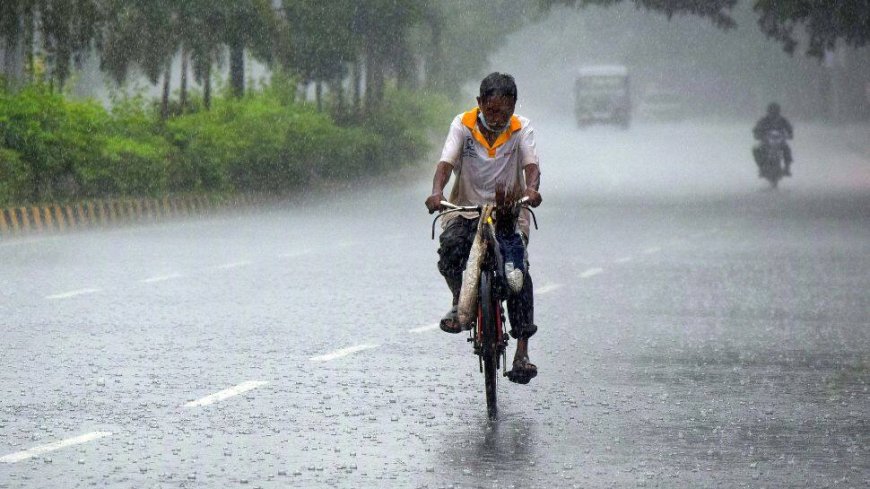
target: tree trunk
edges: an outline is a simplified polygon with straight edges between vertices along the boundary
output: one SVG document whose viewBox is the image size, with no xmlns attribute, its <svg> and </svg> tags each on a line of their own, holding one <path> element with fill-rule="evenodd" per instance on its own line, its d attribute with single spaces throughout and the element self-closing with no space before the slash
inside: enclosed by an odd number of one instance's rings
<svg viewBox="0 0 870 489">
<path fill-rule="evenodd" d="M 180 90 L 180 111 L 182 114 L 186 111 L 187 101 L 188 66 L 188 53 L 183 44 L 182 44 L 180 53 L 181 57 Z"/>
<path fill-rule="evenodd" d="M 27 81 L 32 82 L 36 80 L 34 46 L 35 45 L 37 26 L 36 27 L 37 19 L 32 7 L 26 7 L 23 19 L 23 44 L 24 64 Z"/>
<path fill-rule="evenodd" d="M 353 113 L 354 117 L 359 117 L 361 110 L 362 77 L 362 61 L 358 57 L 353 64 L 352 84 L 353 96 Z"/>
<path fill-rule="evenodd" d="M 322 113 L 322 81 L 318 79 L 315 83 L 315 95 L 317 111 Z"/>
<path fill-rule="evenodd" d="M 24 32 L 24 20 L 22 15 L 15 22 L 16 29 L 3 44 L 3 61 L 2 72 L 12 87 L 16 87 L 23 83 L 25 73 L 24 50 L 25 45 Z"/>
<path fill-rule="evenodd" d="M 335 95 L 335 104 L 333 108 L 333 114 L 334 118 L 339 119 L 345 118 L 345 98 L 344 89 L 342 85 L 342 78 L 338 77 L 330 83 L 330 89 Z"/>
<path fill-rule="evenodd" d="M 209 111 L 211 107 L 211 64 L 209 63 L 206 67 L 205 71 L 204 80 L 204 97 L 203 101 L 204 105 L 206 111 Z"/>
<path fill-rule="evenodd" d="M 442 71 L 444 66 L 444 59 L 442 41 L 442 28 L 441 23 L 436 21 L 432 23 L 431 52 L 426 64 L 425 71 L 426 85 L 430 90 L 437 91 L 443 88 L 441 81 L 444 79 Z"/>
<path fill-rule="evenodd" d="M 365 88 L 363 96 L 364 100 L 363 115 L 366 116 L 373 110 L 374 104 L 374 73 L 376 70 L 374 58 L 375 58 L 374 49 L 372 43 L 366 43 L 365 52 Z"/>
<path fill-rule="evenodd" d="M 167 63 L 165 69 L 163 77 L 163 87 L 161 105 L 161 120 L 166 120 L 169 115 L 169 106 L 170 84 L 171 67 L 170 63 Z"/>
<path fill-rule="evenodd" d="M 380 107 L 384 96 L 384 91 L 385 75 L 383 69 L 382 54 L 375 48 L 374 43 L 368 43 L 366 50 L 366 77 L 365 100 L 365 115 L 370 115 Z"/>
<path fill-rule="evenodd" d="M 397 88 L 407 90 L 413 90 L 417 88 L 417 66 L 416 61 L 409 47 L 403 43 L 402 45 L 397 47 L 396 66 L 397 84 Z"/>
<path fill-rule="evenodd" d="M 244 76 L 244 47 L 241 42 L 237 42 L 230 46 L 230 76 L 231 92 L 234 97 L 241 98 L 244 94 L 245 83 Z"/>
<path fill-rule="evenodd" d="M 386 76 L 384 69 L 383 57 L 381 53 L 377 53 L 375 57 L 374 87 L 373 85 L 374 93 L 374 97 L 375 103 L 374 108 L 381 108 L 384 98 L 385 82 Z"/>
</svg>

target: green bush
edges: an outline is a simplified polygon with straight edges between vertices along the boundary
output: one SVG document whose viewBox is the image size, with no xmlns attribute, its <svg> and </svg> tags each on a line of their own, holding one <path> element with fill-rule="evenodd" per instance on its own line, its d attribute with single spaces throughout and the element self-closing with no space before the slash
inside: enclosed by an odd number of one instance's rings
<svg viewBox="0 0 870 489">
<path fill-rule="evenodd" d="M 12 150 L 0 147 L 0 206 L 3 206 L 23 202 L 27 199 L 30 189 L 32 178 L 29 166 L 22 161 L 18 153 Z"/>
<path fill-rule="evenodd" d="M 70 101 L 38 84 L 29 86 L 14 94 L 4 91 L 0 93 L 0 147 L 16 152 L 19 163 L 25 167 L 28 178 L 5 184 L 8 193 L 20 201 L 60 200 L 85 197 L 100 197 L 116 195 L 158 195 L 166 190 L 166 169 L 170 146 L 161 138 L 154 134 L 154 123 L 143 114 L 131 110 L 109 113 L 95 101 Z"/>
<path fill-rule="evenodd" d="M 297 188 L 307 183 L 314 177 L 341 179 L 357 176 L 366 171 L 381 153 L 382 140 L 379 135 L 359 128 L 343 128 L 336 126 L 328 116 L 304 105 L 288 103 L 267 92 L 251 95 L 241 100 L 225 100 L 211 111 L 177 117 L 168 122 L 167 129 L 170 139 L 180 152 L 181 165 L 185 170 L 181 183 L 198 189 L 219 190 L 229 187 L 241 191 L 260 191 L 283 192 Z"/>
<path fill-rule="evenodd" d="M 90 103 L 67 103 L 61 95 L 52 93 L 41 85 L 32 85 L 15 94 L 4 92 L 0 95 L 0 117 L 3 121 L 0 137 L 4 147 L 18 153 L 21 160 L 29 166 L 32 177 L 31 200 L 65 197 L 64 193 L 71 193 L 76 190 L 63 185 L 74 177 L 76 163 L 99 155 L 99 145 L 96 140 L 102 131 L 106 121 L 105 112 L 97 105 Z"/>
<path fill-rule="evenodd" d="M 344 180 L 390 171 L 418 160 L 428 148 L 429 130 L 434 124 L 443 129 L 439 113 L 447 105 L 440 99 L 391 90 L 382 108 L 369 115 L 361 124 L 341 127 L 329 116 L 303 103 L 294 102 L 290 82 L 251 93 L 242 99 L 216 98 L 212 110 L 177 115 L 162 123 L 147 100 L 140 96 L 115 99 L 110 112 L 94 101 L 71 101 L 37 83 L 14 93 L 0 87 L 0 202 L 13 203 L 91 197 L 132 196 L 158 196 L 173 192 L 293 191 L 316 179 Z"/>
<path fill-rule="evenodd" d="M 433 129 L 440 136 L 446 132 L 452 118 L 456 114 L 451 111 L 452 105 L 442 96 L 393 89 L 387 91 L 383 106 L 368 116 L 366 126 L 381 137 L 383 158 L 373 162 L 375 171 L 387 171 L 391 169 L 415 163 L 431 149 L 430 143 Z"/>
</svg>

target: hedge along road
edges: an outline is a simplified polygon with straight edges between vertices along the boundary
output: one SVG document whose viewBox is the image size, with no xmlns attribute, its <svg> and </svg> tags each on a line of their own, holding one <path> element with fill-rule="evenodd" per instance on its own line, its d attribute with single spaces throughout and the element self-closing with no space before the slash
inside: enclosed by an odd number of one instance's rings
<svg viewBox="0 0 870 489">
<path fill-rule="evenodd" d="M 869 204 L 863 163 L 824 128 L 805 128 L 795 146 L 795 177 L 778 192 L 765 191 L 747 156 L 745 127 L 716 125 L 638 126 L 626 133 L 604 129 L 577 133 L 567 125 L 539 125 L 545 200 L 530 242 L 539 329 L 530 350 L 541 374 L 528 386 L 500 383 L 501 418 L 487 423 L 477 362 L 463 338 L 444 334 L 432 326 L 449 305 L 422 203 L 431 179 L 428 168 L 411 184 L 390 183 L 245 216 L 215 216 L 142 227 L 89 231 L 0 247 L 4 369 L 0 377 L 0 483 L 10 488 L 93 484 L 112 487 L 157 484 L 215 487 L 246 483 L 263 487 L 468 486 L 523 487 L 696 486 L 860 486 L 868 484 L 868 296 L 870 226 L 864 213 Z M 689 149 L 675 143 L 687 137 L 700 143 Z"/>
</svg>

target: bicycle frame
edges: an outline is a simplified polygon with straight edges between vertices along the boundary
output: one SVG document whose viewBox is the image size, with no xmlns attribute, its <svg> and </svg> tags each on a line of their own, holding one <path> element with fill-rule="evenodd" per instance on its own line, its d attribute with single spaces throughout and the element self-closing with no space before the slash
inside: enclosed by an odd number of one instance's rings
<svg viewBox="0 0 870 489">
<path fill-rule="evenodd" d="M 468 341 L 473 344 L 473 350 L 479 359 L 479 367 L 485 378 L 485 389 L 489 418 L 495 418 L 497 414 L 496 391 L 496 372 L 501 369 L 502 375 L 506 375 L 506 350 L 508 342 L 503 303 L 508 297 L 508 288 L 504 275 L 504 263 L 499 247 L 496 227 L 493 223 L 492 214 L 487 214 L 487 223 L 482 226 L 484 255 L 480 264 L 480 276 L 478 287 L 476 320 L 470 331 Z M 511 216 L 512 222 L 507 222 L 507 227 L 515 226 L 521 208 L 528 209 L 537 230 L 537 223 L 535 215 L 527 206 L 528 198 L 524 198 L 506 207 L 499 207 L 500 211 L 508 210 L 510 214 L 503 212 L 498 214 Z M 434 228 L 438 219 L 448 214 L 464 212 L 475 212 L 480 216 L 484 210 L 483 206 L 458 206 L 442 200 L 441 204 L 449 209 L 435 217 L 432 224 L 432 239 L 434 239 Z"/>
</svg>

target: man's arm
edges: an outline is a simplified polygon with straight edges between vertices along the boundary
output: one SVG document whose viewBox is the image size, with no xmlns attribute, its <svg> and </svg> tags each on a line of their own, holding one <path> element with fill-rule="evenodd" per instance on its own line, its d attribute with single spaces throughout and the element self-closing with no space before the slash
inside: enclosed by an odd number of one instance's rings
<svg viewBox="0 0 870 489">
<path fill-rule="evenodd" d="M 793 128 L 791 124 L 788 120 L 783 117 L 783 123 L 788 139 L 792 139 L 794 135 Z"/>
<path fill-rule="evenodd" d="M 524 172 L 526 185 L 526 189 L 523 195 L 529 198 L 529 203 L 531 207 L 538 207 L 542 202 L 542 197 L 539 192 L 540 178 L 540 170 L 538 164 L 528 164 L 524 166 Z"/>
<path fill-rule="evenodd" d="M 433 179 L 432 192 L 430 196 L 426 199 L 425 204 L 430 214 L 442 209 L 441 201 L 446 199 L 444 198 L 443 191 L 449 181 L 451 173 L 453 170 L 453 165 L 445 161 L 441 161 L 437 165 Z"/>
<path fill-rule="evenodd" d="M 761 118 L 756 124 L 753 129 L 753 135 L 756 140 L 761 140 L 763 137 L 765 128 L 763 127 L 766 120 L 766 118 Z"/>
</svg>

